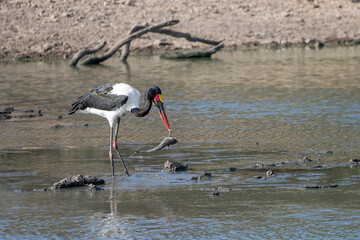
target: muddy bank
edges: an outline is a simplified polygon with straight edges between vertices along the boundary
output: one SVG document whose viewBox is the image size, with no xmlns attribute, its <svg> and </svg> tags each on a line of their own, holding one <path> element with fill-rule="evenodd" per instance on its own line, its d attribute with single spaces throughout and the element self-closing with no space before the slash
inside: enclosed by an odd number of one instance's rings
<svg viewBox="0 0 360 240">
<path fill-rule="evenodd" d="M 336 0 L 332 1 L 318 0 L 268 1 L 255 0 L 233 1 L 191 1 L 175 0 L 169 5 L 160 0 L 143 1 L 131 0 L 100 0 L 94 1 L 74 0 L 70 1 L 50 0 L 34 0 L 20 1 L 0 1 L 0 59 L 30 59 L 42 57 L 71 56 L 80 49 L 86 46 L 96 45 L 98 40 L 104 40 L 109 43 L 102 51 L 106 51 L 118 40 L 126 37 L 131 27 L 135 24 L 156 24 L 171 19 L 179 19 L 180 23 L 172 29 L 190 33 L 191 35 L 213 40 L 226 39 L 224 47 L 239 48 L 256 48 L 266 46 L 276 47 L 298 45 L 326 46 L 330 44 L 360 44 L 360 30 L 358 26 L 360 19 L 360 2 L 352 0 Z M 205 48 L 202 44 L 188 42 L 183 39 L 175 39 L 168 36 L 151 33 L 133 42 L 131 49 L 137 51 L 170 51 L 178 49 Z M 167 44 L 161 44 L 164 40 Z"/>
</svg>

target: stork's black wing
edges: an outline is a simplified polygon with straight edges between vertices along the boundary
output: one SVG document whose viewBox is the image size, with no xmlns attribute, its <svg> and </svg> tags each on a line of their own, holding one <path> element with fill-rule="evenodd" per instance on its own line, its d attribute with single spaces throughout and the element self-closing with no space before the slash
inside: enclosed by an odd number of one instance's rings
<svg viewBox="0 0 360 240">
<path fill-rule="evenodd" d="M 95 88 L 90 92 L 80 97 L 72 104 L 72 108 L 68 114 L 72 114 L 79 110 L 83 110 L 89 107 L 94 108 L 101 110 L 105 110 L 110 111 L 121 107 L 127 102 L 128 96 L 122 95 L 115 95 L 110 93 L 114 84 L 110 83 L 111 84 L 107 84 L 101 85 Z"/>
</svg>

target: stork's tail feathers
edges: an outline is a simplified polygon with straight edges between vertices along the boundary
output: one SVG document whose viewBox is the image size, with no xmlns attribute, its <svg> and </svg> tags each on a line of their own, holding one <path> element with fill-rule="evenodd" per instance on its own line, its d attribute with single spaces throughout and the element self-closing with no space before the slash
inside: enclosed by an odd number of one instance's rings
<svg viewBox="0 0 360 240">
<path fill-rule="evenodd" d="M 84 105 L 83 105 L 86 99 L 88 98 L 89 94 L 86 94 L 82 96 L 77 99 L 72 105 L 72 107 L 69 113 L 69 114 L 73 114 L 78 110 L 82 110 L 84 109 Z"/>
</svg>

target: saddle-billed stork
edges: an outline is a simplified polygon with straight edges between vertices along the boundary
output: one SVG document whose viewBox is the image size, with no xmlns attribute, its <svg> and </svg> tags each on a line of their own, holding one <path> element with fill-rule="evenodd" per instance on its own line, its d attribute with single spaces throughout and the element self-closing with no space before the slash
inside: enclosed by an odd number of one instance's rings
<svg viewBox="0 0 360 240">
<path fill-rule="evenodd" d="M 161 119 L 169 132 L 169 137 L 171 134 L 171 130 L 165 111 L 161 95 L 161 89 L 157 86 L 153 86 L 147 89 L 145 93 L 145 106 L 140 109 L 140 93 L 138 90 L 127 84 L 121 83 L 109 83 L 107 84 L 99 85 L 89 92 L 80 97 L 73 103 L 69 114 L 72 114 L 76 112 L 96 114 L 105 118 L 108 120 L 110 127 L 110 145 L 109 156 L 111 164 L 112 174 L 114 178 L 114 171 L 113 150 L 114 148 L 123 165 L 125 173 L 129 176 L 128 171 L 118 148 L 117 141 L 117 137 L 119 129 L 120 119 L 127 111 L 131 112 L 135 117 L 143 117 L 147 115 L 154 104 L 159 110 Z M 115 131 L 112 129 L 116 121 Z"/>
</svg>

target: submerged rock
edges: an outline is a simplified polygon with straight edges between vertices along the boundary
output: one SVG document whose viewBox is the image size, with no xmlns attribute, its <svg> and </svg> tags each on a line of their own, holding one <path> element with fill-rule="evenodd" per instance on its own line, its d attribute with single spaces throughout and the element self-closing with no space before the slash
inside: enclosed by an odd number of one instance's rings
<svg viewBox="0 0 360 240">
<path fill-rule="evenodd" d="M 208 179 L 212 177 L 211 173 L 210 172 L 206 172 L 205 170 L 205 172 L 200 174 L 197 176 L 192 177 L 191 180 L 203 180 L 204 178 L 208 178 Z"/>
<path fill-rule="evenodd" d="M 220 192 L 216 191 L 215 192 L 211 192 L 210 196 L 214 197 L 215 196 L 220 196 Z"/>
<path fill-rule="evenodd" d="M 88 186 L 87 190 L 92 191 L 98 191 L 105 190 L 103 188 L 99 187 L 95 186 L 97 185 L 91 184 L 86 185 Z"/>
<path fill-rule="evenodd" d="M 310 163 L 314 161 L 318 161 L 319 163 L 320 159 L 318 159 L 314 160 L 306 156 L 302 157 L 304 158 L 298 160 L 298 162 L 302 164 L 306 164 Z"/>
<path fill-rule="evenodd" d="M 223 187 L 219 187 L 215 189 L 217 192 L 229 192 L 233 190 L 231 188 Z"/>
<path fill-rule="evenodd" d="M 183 162 L 173 162 L 168 160 L 168 161 L 165 162 L 164 167 L 166 169 L 170 171 L 184 171 L 186 170 L 188 166 L 187 163 Z"/>
<path fill-rule="evenodd" d="M 91 175 L 87 176 L 80 175 L 76 175 L 70 178 L 65 178 L 60 181 L 53 184 L 53 188 L 57 189 L 58 188 L 67 188 L 83 186 L 91 184 L 96 185 L 100 185 L 105 183 L 105 181 L 96 177 Z"/>
<path fill-rule="evenodd" d="M 274 175 L 275 174 L 273 170 L 269 170 L 266 172 L 266 176 L 269 177 Z"/>
<path fill-rule="evenodd" d="M 257 179 L 265 179 L 265 177 L 261 176 L 255 176 L 252 178 Z"/>
<path fill-rule="evenodd" d="M 360 164 L 360 160 L 358 159 L 352 159 L 348 162 L 351 164 L 356 164 L 354 165 L 359 164 Z"/>
</svg>

